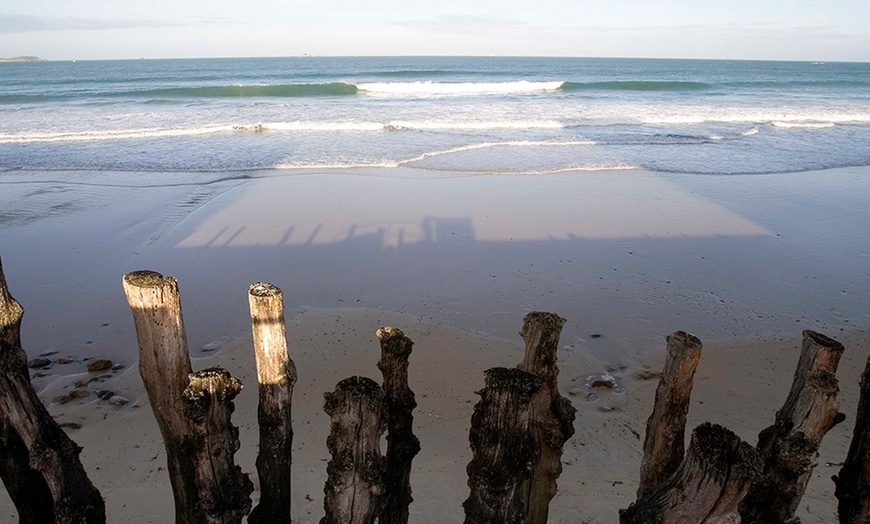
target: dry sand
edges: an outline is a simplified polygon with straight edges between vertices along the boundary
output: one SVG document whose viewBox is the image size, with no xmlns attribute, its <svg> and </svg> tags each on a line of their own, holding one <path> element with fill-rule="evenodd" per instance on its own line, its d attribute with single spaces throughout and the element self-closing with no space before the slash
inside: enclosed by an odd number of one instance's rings
<svg viewBox="0 0 870 524">
<path fill-rule="evenodd" d="M 328 419 L 322 411 L 322 394 L 342 378 L 358 374 L 378 378 L 376 329 L 387 324 L 402 328 L 416 343 L 411 360 L 411 386 L 417 395 L 416 427 L 423 449 L 414 462 L 412 523 L 461 521 L 470 414 L 487 367 L 516 365 L 523 356 L 517 331 L 527 310 L 550 310 L 569 318 L 562 339 L 560 387 L 578 409 L 576 433 L 566 446 L 559 493 L 551 505 L 552 522 L 610 523 L 634 498 L 644 428 L 656 382 L 635 378 L 640 371 L 661 369 L 665 335 L 679 328 L 692 332 L 707 342 L 696 380 L 688 426 L 708 420 L 726 425 L 752 444 L 784 400 L 797 360 L 800 329 L 818 329 L 848 346 L 839 371 L 846 421 L 829 433 L 799 515 L 806 523 L 835 521 L 832 475 L 845 456 L 857 402 L 858 378 L 870 351 L 868 235 L 870 170 L 862 168 L 800 174 L 738 177 L 699 177 L 641 172 L 577 173 L 531 177 L 460 177 L 389 170 L 257 177 L 188 183 L 184 177 L 148 186 L 148 174 L 77 174 L 74 180 L 56 173 L 5 174 L 0 197 L 0 253 L 12 293 L 26 308 L 23 343 L 31 357 L 51 350 L 76 362 L 55 365 L 33 383 L 59 421 L 82 424 L 69 435 L 84 448 L 83 463 L 106 499 L 110 522 L 171 522 L 172 506 L 162 445 L 136 369 L 135 335 L 119 281 L 123 272 L 148 268 L 178 277 L 195 369 L 223 365 L 246 384 L 233 419 L 241 429 L 242 446 L 236 460 L 256 480 L 256 374 L 247 324 L 246 290 L 249 283 L 264 279 L 284 288 L 291 352 L 300 372 L 294 400 L 294 521 L 315 523 L 321 517 Z M 110 389 L 132 401 L 121 408 L 90 397 L 62 405 L 51 401 L 88 375 L 83 358 L 109 358 L 126 366 L 89 390 Z M 601 391 L 587 401 L 586 377 L 611 371 L 626 392 Z M 6 493 L 0 493 L 0 516 L 15 517 Z M 208 343 L 221 349 L 203 353 Z"/>
</svg>

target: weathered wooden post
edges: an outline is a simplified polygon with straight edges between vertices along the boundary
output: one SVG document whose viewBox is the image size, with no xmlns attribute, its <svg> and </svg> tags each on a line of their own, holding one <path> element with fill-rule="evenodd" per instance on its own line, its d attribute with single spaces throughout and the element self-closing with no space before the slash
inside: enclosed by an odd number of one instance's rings
<svg viewBox="0 0 870 524">
<path fill-rule="evenodd" d="M 846 460 L 838 475 L 833 477 L 836 486 L 835 494 L 839 502 L 838 507 L 839 520 L 841 524 L 858 524 L 870 522 L 870 358 L 868 358 L 860 383 L 860 396 L 852 439 Z"/>
<path fill-rule="evenodd" d="M 224 370 L 214 369 L 192 374 L 182 314 L 177 280 L 151 271 L 137 271 L 124 275 L 123 285 L 135 324 L 140 354 L 139 369 L 166 449 L 169 474 L 174 496 L 177 524 L 210 523 L 238 523 L 250 511 L 253 486 L 250 480 L 234 462 L 234 455 L 239 446 L 237 429 L 229 422 L 233 407 L 232 400 L 241 388 L 241 384 Z"/>
<path fill-rule="evenodd" d="M 258 420 L 259 426 L 259 451 L 256 462 L 260 483 L 261 499 L 248 518 L 248 523 L 257 524 L 291 522 L 291 474 L 293 433 L 292 424 L 292 396 L 297 377 L 295 364 L 289 356 L 286 338 L 283 297 L 282 290 L 268 283 L 261 282 L 251 285 L 249 292 L 249 301 L 259 386 Z"/>
<path fill-rule="evenodd" d="M 380 440 L 385 428 L 383 409 L 384 394 L 380 385 L 368 378 L 356 376 L 339 381 L 333 393 L 326 393 L 324 409 L 331 419 L 331 431 L 326 443 L 332 457 L 327 466 L 327 479 L 324 490 L 324 507 L 326 514 L 320 524 L 372 524 L 382 509 L 385 496 L 385 476 L 387 464 L 380 451 Z"/>
<path fill-rule="evenodd" d="M 818 456 L 818 450 L 824 435 L 845 418 L 839 411 L 839 389 L 835 373 L 844 348 L 840 343 L 821 334 L 809 330 L 803 332 L 802 351 L 790 392 L 782 408 L 777 412 L 774 424 L 761 432 L 757 448 L 763 460 L 763 473 L 753 484 L 740 509 L 741 516 L 746 523 L 791 522 L 806 488 Z"/>
<path fill-rule="evenodd" d="M 559 370 L 556 364 L 561 331 L 566 320 L 555 314 L 543 312 L 531 312 L 525 316 L 521 333 L 525 343 L 525 357 L 518 369 L 537 375 L 541 380 L 541 386 L 533 396 L 530 406 L 531 431 L 537 443 L 540 453 L 534 465 L 524 502 L 526 513 L 524 519 L 530 524 L 544 524 L 548 521 L 549 505 L 557 490 L 556 482 L 562 471 L 561 458 L 564 444 L 574 433 L 574 423 L 576 411 L 568 399 L 559 394 L 558 385 Z"/>
<path fill-rule="evenodd" d="M 31 384 L 27 366 L 27 357 L 21 345 L 20 328 L 24 310 L 9 292 L 0 260 L 0 476 L 19 514 L 19 521 L 23 524 L 55 523 L 62 524 L 102 524 L 106 521 L 104 500 L 89 479 L 79 459 L 80 449 L 57 424 L 37 396 Z"/>
<path fill-rule="evenodd" d="M 628 508 L 619 512 L 619 524 L 682 523 L 739 523 L 738 506 L 761 469 L 760 459 L 755 449 L 726 428 L 705 422 L 693 431 L 689 447 L 684 459 L 674 473 L 656 488 L 648 491 Z"/>
<path fill-rule="evenodd" d="M 657 488 L 678 469 L 683 460 L 685 427 L 693 383 L 693 378 L 701 356 L 702 342 L 695 337 L 680 330 L 667 337 L 667 355 L 663 373 L 656 390 L 654 409 L 647 422 L 639 484 L 637 495 L 638 499 Z"/>
<path fill-rule="evenodd" d="M 467 468 L 470 496 L 463 504 L 466 524 L 525 523 L 527 489 L 534 467 L 539 457 L 539 448 L 531 429 L 531 400 L 541 386 L 541 379 L 536 375 L 517 369 L 493 368 L 486 371 L 486 387 L 479 393 L 481 398 L 474 408 L 469 438 L 473 457 Z"/>
<path fill-rule="evenodd" d="M 420 449 L 419 441 L 413 433 L 413 411 L 416 406 L 415 396 L 408 384 L 408 359 L 414 343 L 400 330 L 392 327 L 385 327 L 375 332 L 381 347 L 381 358 L 377 365 L 383 374 L 384 404 L 387 423 L 387 442 L 386 503 L 377 521 L 382 524 L 407 524 L 409 516 L 409 506 L 413 500 L 410 479 L 412 461 Z"/>
</svg>

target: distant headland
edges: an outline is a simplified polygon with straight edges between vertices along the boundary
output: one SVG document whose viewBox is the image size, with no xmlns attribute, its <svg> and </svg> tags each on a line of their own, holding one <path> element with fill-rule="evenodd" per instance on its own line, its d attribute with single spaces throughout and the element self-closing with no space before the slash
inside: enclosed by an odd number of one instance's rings
<svg viewBox="0 0 870 524">
<path fill-rule="evenodd" d="M 0 57 L 0 62 L 37 62 L 46 61 L 45 59 L 40 57 L 34 56 L 15 56 L 17 57 L 6 58 Z"/>
</svg>

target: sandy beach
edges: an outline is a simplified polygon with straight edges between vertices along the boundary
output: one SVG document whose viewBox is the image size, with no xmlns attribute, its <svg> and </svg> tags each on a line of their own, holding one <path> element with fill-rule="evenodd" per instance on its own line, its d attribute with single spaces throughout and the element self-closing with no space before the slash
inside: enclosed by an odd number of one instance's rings
<svg viewBox="0 0 870 524">
<path fill-rule="evenodd" d="M 290 351 L 300 373 L 294 397 L 294 523 L 318 522 L 322 514 L 328 420 L 322 410 L 323 394 L 351 374 L 379 379 L 376 328 L 398 326 L 416 343 L 411 359 L 410 381 L 419 402 L 415 422 L 423 449 L 413 464 L 411 522 L 458 522 L 462 517 L 471 412 L 486 368 L 516 365 L 523 356 L 519 328 L 527 311 L 552 311 L 568 319 L 561 338 L 560 388 L 578 410 L 574 435 L 565 447 L 563 472 L 551 510 L 551 522 L 616 523 L 618 510 L 634 501 L 644 428 L 657 384 L 642 373 L 662 369 L 666 334 L 685 329 L 705 342 L 689 415 L 689 429 L 706 420 L 724 425 L 753 445 L 784 400 L 797 362 L 801 330 L 814 329 L 839 340 L 847 347 L 840 366 L 841 410 L 848 418 L 828 434 L 798 516 L 806 523 L 834 522 L 836 506 L 831 479 L 846 455 L 857 405 L 858 380 L 870 351 L 870 238 L 865 229 L 870 220 L 870 167 L 775 175 L 711 176 L 664 174 L 639 170 L 571 172 L 546 175 L 457 175 L 450 172 L 367 168 L 341 170 L 252 172 L 243 176 L 162 174 L 159 185 L 135 173 L 87 172 L 6 172 L 0 193 L 0 255 L 11 292 L 26 310 L 21 339 L 30 359 L 47 352 L 54 363 L 32 382 L 56 420 L 81 425 L 67 432 L 83 449 L 82 462 L 106 500 L 109 522 L 168 522 L 173 514 L 163 446 L 138 374 L 135 332 L 120 280 L 127 271 L 147 269 L 178 277 L 194 369 L 222 365 L 245 384 L 234 418 L 243 442 L 236 461 L 256 481 L 256 382 L 246 297 L 249 284 L 266 280 L 284 289 Z M 87 377 L 85 358 L 107 358 L 125 367 L 88 386 L 89 397 L 64 404 L 53 401 Z M 623 392 L 587 388 L 587 378 L 604 373 L 614 374 Z M 110 390 L 131 401 L 119 408 L 96 398 L 96 390 Z M 0 517 L 15 519 L 15 509 L 0 489 Z"/>
</svg>

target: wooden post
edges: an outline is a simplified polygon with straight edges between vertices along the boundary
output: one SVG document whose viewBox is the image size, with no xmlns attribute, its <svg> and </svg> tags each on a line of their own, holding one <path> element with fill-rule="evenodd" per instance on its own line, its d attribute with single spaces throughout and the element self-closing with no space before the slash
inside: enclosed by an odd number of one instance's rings
<svg viewBox="0 0 870 524">
<path fill-rule="evenodd" d="M 540 451 L 539 457 L 534 465 L 524 502 L 526 510 L 525 521 L 531 524 L 545 524 L 548 520 L 549 504 L 557 491 L 556 481 L 562 471 L 561 458 L 564 444 L 574 433 L 574 423 L 576 411 L 568 399 L 559 394 L 558 385 L 559 370 L 556 364 L 561 330 L 566 320 L 553 313 L 532 312 L 525 316 L 521 333 L 525 343 L 525 359 L 517 368 L 536 375 L 541 378 L 541 386 L 534 395 L 530 404 L 531 430 Z"/>
<path fill-rule="evenodd" d="M 486 386 L 480 393 L 481 399 L 474 407 L 469 438 L 473 457 L 467 468 L 470 496 L 463 504 L 466 524 L 525 523 L 526 508 L 524 502 L 534 466 L 539 457 L 539 449 L 531 428 L 531 404 L 533 396 L 541 386 L 541 380 L 539 376 L 517 369 L 493 368 L 486 371 Z"/>
<path fill-rule="evenodd" d="M 688 450 L 684 459 L 674 474 L 657 488 L 648 492 L 628 508 L 619 512 L 619 524 L 682 523 L 739 523 L 738 507 L 753 480 L 761 471 L 760 459 L 755 449 L 726 428 L 705 422 L 693 431 Z"/>
<path fill-rule="evenodd" d="M 221 368 L 213 368 L 190 374 L 189 385 L 184 391 L 185 411 L 189 432 L 185 439 L 183 451 L 187 451 L 190 455 L 187 459 L 193 462 L 195 488 L 199 499 L 196 509 L 198 513 L 194 522 L 213 524 L 224 524 L 241 523 L 242 519 L 251 509 L 252 482 L 234 462 L 234 456 L 240 445 L 238 429 L 231 424 L 231 415 L 234 410 L 233 400 L 243 388 L 241 382 Z"/>
<path fill-rule="evenodd" d="M 838 506 L 839 522 L 843 524 L 857 524 L 870 522 L 870 358 L 868 358 L 860 383 L 860 395 L 851 444 L 845 462 L 838 475 L 833 477 L 836 486 L 835 494 L 839 502 Z"/>
<path fill-rule="evenodd" d="M 331 419 L 331 431 L 326 443 L 332 457 L 327 466 L 327 479 L 324 490 L 325 495 L 324 506 L 326 514 L 320 524 L 372 524 L 383 507 L 386 466 L 386 460 L 380 453 L 380 440 L 385 428 L 385 418 L 383 414 L 383 390 L 376 382 L 367 378 L 355 376 L 339 382 L 333 393 L 326 393 L 324 409 Z"/>
<path fill-rule="evenodd" d="M 79 459 L 80 449 L 57 424 L 39 399 L 31 384 L 27 366 L 27 357 L 20 342 L 20 328 L 24 310 L 9 292 L 0 260 L 0 477 L 17 509 L 21 524 L 57 523 L 62 524 L 102 524 L 106 522 L 104 500 L 89 479 Z"/>
<path fill-rule="evenodd" d="M 297 377 L 296 367 L 288 353 L 285 328 L 283 296 L 282 290 L 268 283 L 254 283 L 248 292 L 259 387 L 258 421 L 259 425 L 259 451 L 256 462 L 260 483 L 260 499 L 247 520 L 252 524 L 291 522 L 291 474 L 293 433 L 292 424 L 292 396 Z"/>
<path fill-rule="evenodd" d="M 791 522 L 803 495 L 815 464 L 822 439 L 829 430 L 845 418 L 839 412 L 839 390 L 837 380 L 834 375 L 844 348 L 839 342 L 812 331 L 804 331 L 801 355 L 791 389 L 782 409 L 777 412 L 774 424 L 760 433 L 757 448 L 763 460 L 763 473 L 752 485 L 749 492 L 740 509 L 741 516 L 746 523 Z"/>
<path fill-rule="evenodd" d="M 695 337 L 680 330 L 667 337 L 667 356 L 662 375 L 656 390 L 654 409 L 647 422 L 639 484 L 637 495 L 638 500 L 648 493 L 656 489 L 677 470 L 683 460 L 685 428 L 693 382 L 693 378 L 701 356 L 702 342 Z"/>
<path fill-rule="evenodd" d="M 229 422 L 235 388 L 232 378 L 218 380 L 219 372 L 210 378 L 193 376 L 187 346 L 177 280 L 151 271 L 137 271 L 124 275 L 123 285 L 135 324 L 139 348 L 139 370 L 166 448 L 168 471 L 174 495 L 177 524 L 224 522 L 239 522 L 245 506 L 243 498 L 247 498 L 247 508 L 250 509 L 250 494 L 253 488 L 247 476 L 228 466 L 238 446 L 238 431 Z M 224 430 L 228 435 L 203 436 L 203 427 Z M 209 455 L 220 452 L 219 463 L 209 465 Z M 209 450 L 208 446 L 221 442 L 228 446 Z M 227 496 L 216 501 L 216 493 L 221 494 L 224 489 Z M 200 410 L 205 419 L 200 419 Z"/>
<path fill-rule="evenodd" d="M 381 358 L 377 365 L 383 374 L 384 404 L 387 423 L 387 451 L 386 500 L 384 508 L 377 521 L 382 524 L 407 524 L 409 517 L 409 506 L 413 500 L 410 479 L 412 461 L 420 449 L 419 441 L 413 433 L 413 410 L 417 405 L 414 394 L 408 384 L 408 359 L 414 343 L 400 330 L 392 327 L 385 327 L 375 332 L 381 347 Z"/>
</svg>

